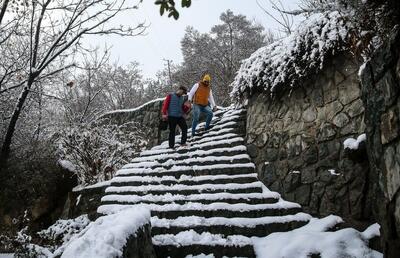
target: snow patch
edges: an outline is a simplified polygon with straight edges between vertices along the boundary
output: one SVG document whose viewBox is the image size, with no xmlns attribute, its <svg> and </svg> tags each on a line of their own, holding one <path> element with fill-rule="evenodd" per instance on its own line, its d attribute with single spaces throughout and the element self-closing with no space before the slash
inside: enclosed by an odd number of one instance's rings
<svg viewBox="0 0 400 258">
<path fill-rule="evenodd" d="M 283 257 L 288 258 L 308 257 L 312 254 L 320 254 L 321 257 L 328 258 L 346 257 L 383 258 L 382 254 L 369 248 L 368 245 L 368 240 L 377 234 L 379 235 L 379 227 L 375 224 L 362 233 L 352 228 L 347 228 L 333 232 L 325 232 L 343 221 L 340 217 L 331 215 L 321 219 L 313 218 L 307 225 L 289 232 L 271 234 L 263 238 L 252 237 L 254 247 L 257 257 L 262 258 L 279 258 Z"/>
<path fill-rule="evenodd" d="M 137 231 L 139 229 L 150 221 L 150 214 L 149 210 L 139 206 L 124 210 L 118 213 L 98 218 L 97 220 L 91 223 L 78 235 L 70 241 L 61 257 L 62 258 L 79 258 L 94 257 L 99 258 L 120 257 L 122 256 L 123 248 L 130 236 L 134 235 Z"/>
<path fill-rule="evenodd" d="M 58 160 L 58 165 L 59 163 L 61 167 L 69 171 L 74 173 L 76 172 L 76 168 L 74 164 L 72 162 L 68 160 L 67 160 L 62 159 Z"/>
<path fill-rule="evenodd" d="M 366 141 L 366 135 L 365 133 L 358 136 L 357 139 L 351 138 L 346 139 L 343 143 L 345 149 L 357 150 L 359 148 L 359 144 Z"/>
</svg>

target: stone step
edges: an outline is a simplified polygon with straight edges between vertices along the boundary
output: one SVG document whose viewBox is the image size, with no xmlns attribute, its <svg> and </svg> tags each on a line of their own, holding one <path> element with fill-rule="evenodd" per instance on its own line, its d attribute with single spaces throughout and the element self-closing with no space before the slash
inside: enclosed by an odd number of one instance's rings
<svg viewBox="0 0 400 258">
<path fill-rule="evenodd" d="M 238 211 L 232 210 L 226 210 L 222 209 L 218 210 L 182 210 L 160 211 L 151 211 L 152 216 L 156 216 L 160 218 L 173 219 L 178 217 L 187 216 L 198 216 L 207 218 L 216 217 L 224 217 L 228 218 L 241 217 L 254 218 L 268 216 L 281 216 L 293 214 L 303 211 L 301 208 L 288 208 L 286 209 L 271 209 L 249 210 Z"/>
<path fill-rule="evenodd" d="M 196 130 L 196 134 L 193 138 L 191 134 L 191 129 L 188 130 L 188 134 L 187 135 L 188 137 L 187 142 L 190 143 L 196 143 L 200 141 L 208 141 L 208 138 L 215 137 L 219 137 L 229 133 L 230 134 L 234 134 L 243 136 L 246 133 L 242 131 L 244 130 L 238 130 L 238 128 L 242 125 L 232 121 L 227 123 L 217 125 L 213 124 L 210 126 L 212 126 L 209 130 L 205 130 L 201 128 Z M 152 148 L 151 150 L 159 149 L 168 147 L 168 143 L 169 142 L 165 141 L 159 145 Z M 179 143 L 181 138 L 181 134 L 179 134 L 175 136 L 175 143 Z"/>
<path fill-rule="evenodd" d="M 199 145 L 203 143 L 209 142 L 213 142 L 218 140 L 229 139 L 238 137 L 242 137 L 244 136 L 234 133 L 230 132 L 235 129 L 231 128 L 227 128 L 220 131 L 214 132 L 219 134 L 208 135 L 196 140 L 195 142 L 189 140 L 193 140 L 193 137 L 192 139 L 188 138 L 188 143 L 192 146 Z M 164 141 L 159 145 L 152 148 L 151 150 L 155 150 L 168 149 L 169 145 L 168 141 Z M 175 139 L 176 145 L 178 149 L 180 147 L 179 142 L 180 144 L 180 136 L 176 136 Z"/>
<path fill-rule="evenodd" d="M 136 164 L 146 162 L 150 163 L 152 162 L 163 163 L 171 159 L 176 161 L 185 159 L 190 158 L 202 157 L 213 156 L 226 156 L 227 153 L 230 153 L 230 155 L 234 155 L 247 154 L 247 148 L 243 145 L 238 145 L 240 146 L 221 148 L 217 148 L 209 150 L 198 150 L 188 153 L 181 153 L 173 152 L 161 154 L 157 154 L 148 156 L 143 156 L 134 158 L 129 164 Z"/>
<path fill-rule="evenodd" d="M 156 205 L 152 204 L 146 205 L 152 212 L 153 216 L 160 218 L 174 219 L 178 217 L 192 216 L 196 216 L 208 218 L 213 217 L 225 217 L 229 218 L 238 217 L 247 217 L 252 218 L 270 216 L 280 216 L 294 214 L 301 212 L 301 208 L 298 204 L 281 200 L 276 203 L 268 204 L 257 204 L 255 205 L 243 203 L 231 204 L 223 202 L 217 202 L 210 204 L 204 204 L 196 202 L 190 202 L 182 205 L 176 204 Z"/>
<path fill-rule="evenodd" d="M 225 256 L 238 257 L 255 257 L 255 255 L 251 239 L 245 236 L 235 235 L 225 237 L 221 235 L 207 232 L 200 234 L 192 230 L 187 230 L 175 235 L 173 234 L 166 234 L 154 236 L 152 240 L 156 253 L 157 257 L 165 257 L 184 258 L 188 255 L 213 254 L 214 257 L 221 258 Z"/>
<path fill-rule="evenodd" d="M 189 167 L 191 166 L 181 167 L 183 166 L 171 168 L 170 170 L 160 169 L 161 170 L 142 169 L 126 169 L 117 171 L 117 176 L 121 177 L 124 176 L 160 176 L 158 177 L 167 176 L 172 176 L 176 178 L 180 178 L 182 176 L 191 176 L 214 175 L 222 175 L 220 174 L 230 175 L 247 174 L 254 173 L 254 166 L 248 165 L 252 163 L 244 163 L 242 164 L 221 164 L 205 166 L 197 166 Z"/>
<path fill-rule="evenodd" d="M 209 130 L 206 130 L 202 128 L 197 128 L 196 131 L 195 137 L 192 137 L 191 132 L 189 135 L 189 140 L 191 141 L 195 141 L 199 139 L 201 139 L 207 136 L 212 135 L 212 132 L 217 132 L 215 133 L 220 134 L 220 129 L 227 128 L 233 128 L 232 132 L 238 134 L 245 134 L 246 122 L 245 120 L 241 120 L 237 121 L 227 121 L 229 122 L 211 124 Z"/>
<path fill-rule="evenodd" d="M 224 148 L 237 146 L 242 145 L 244 145 L 244 139 L 241 137 L 236 137 L 234 138 L 226 139 L 207 142 L 199 144 L 184 147 L 180 147 L 175 149 L 154 149 L 142 152 L 140 156 L 141 157 L 160 155 L 164 154 L 177 153 L 181 154 L 195 152 L 193 151 L 200 150 L 209 150 L 217 148 Z"/>
<path fill-rule="evenodd" d="M 169 185 L 153 185 L 131 186 L 111 186 L 106 189 L 106 194 L 135 195 L 147 195 L 145 194 L 163 195 L 168 193 L 173 194 L 178 194 L 185 195 L 207 193 L 262 193 L 263 191 L 261 182 L 254 182 L 250 183 L 244 184 L 239 183 L 219 184 L 204 184 L 192 185 L 176 184 L 168 186 Z"/>
<path fill-rule="evenodd" d="M 185 258 L 189 255 L 201 255 L 198 257 L 205 257 L 201 254 L 212 254 L 214 258 L 240 257 L 245 258 L 256 258 L 254 250 L 252 245 L 239 246 L 231 245 L 233 246 L 219 245 L 201 245 L 194 244 L 185 246 L 165 245 L 154 245 L 155 252 L 158 258 Z"/>
<path fill-rule="evenodd" d="M 188 176 L 183 176 L 179 178 L 176 178 L 172 176 L 157 177 L 151 176 L 125 176 L 121 177 L 117 176 L 112 179 L 110 185 L 113 186 L 120 186 L 127 185 L 131 186 L 154 185 L 168 185 L 181 184 L 188 185 L 209 184 L 213 183 L 214 184 L 239 183 L 250 183 L 258 181 L 256 172 L 251 174 L 225 175 L 224 174 L 220 175 L 194 176 L 196 177 Z"/>
<path fill-rule="evenodd" d="M 215 131 L 221 128 L 228 126 L 236 125 L 240 124 L 240 126 L 234 126 L 235 130 L 235 131 L 240 132 L 238 131 L 242 132 L 242 129 L 239 127 L 246 124 L 246 116 L 234 115 L 235 116 L 230 116 L 214 119 L 211 121 L 209 130 L 205 131 L 205 123 L 202 123 L 196 127 L 196 136 L 200 136 L 207 132 L 211 131 Z M 188 129 L 188 134 L 192 135 L 191 134 L 192 130 L 190 125 Z M 213 128 L 216 127 L 215 129 Z"/>
<path fill-rule="evenodd" d="M 270 216 L 281 216 L 295 214 L 302 211 L 300 205 L 291 202 L 287 202 L 283 200 L 279 200 L 277 203 L 267 204 L 255 204 L 255 205 L 244 203 L 231 204 L 223 202 L 216 202 L 209 204 L 204 204 L 197 202 L 190 202 L 182 204 L 171 203 L 162 205 L 152 204 L 140 204 L 151 210 L 151 215 L 159 218 L 174 219 L 178 217 L 191 216 L 196 216 L 208 218 L 215 217 L 224 217 L 228 218 L 241 217 L 245 217 L 252 218 Z M 112 205 L 103 205 L 102 210 L 104 214 L 111 214 L 133 206 L 134 205 L 121 205 L 116 204 Z"/>
<path fill-rule="evenodd" d="M 152 230 L 152 236 L 163 234 L 176 234 L 190 229 L 200 234 L 204 232 L 208 232 L 214 234 L 222 234 L 225 236 L 231 235 L 256 236 L 263 237 L 275 232 L 286 232 L 301 227 L 308 223 L 311 218 L 310 215 L 303 213 L 298 213 L 293 215 L 277 216 L 271 216 L 252 218 L 234 217 L 236 218 L 214 217 L 209 218 L 193 216 L 183 217 L 179 217 L 175 219 L 169 219 L 154 217 L 151 218 Z"/>
<path fill-rule="evenodd" d="M 141 196 L 137 195 L 130 195 L 108 194 L 102 197 L 101 201 L 102 205 L 109 204 L 137 204 L 144 203 L 167 204 L 171 203 L 184 204 L 188 202 L 198 202 L 204 204 L 208 204 L 217 202 L 223 202 L 233 204 L 237 203 L 256 204 L 261 204 L 276 203 L 280 200 L 280 195 L 275 192 L 261 193 L 236 194 L 228 193 L 207 194 L 177 195 L 168 194 L 162 195 L 154 195 L 150 194 Z"/>
<path fill-rule="evenodd" d="M 226 164 L 226 163 L 230 164 L 237 163 L 249 163 L 251 160 L 249 154 L 238 154 L 240 155 L 222 156 L 214 156 L 196 157 L 177 160 L 170 159 L 164 162 L 159 162 L 153 161 L 152 163 L 146 162 L 130 163 L 123 166 L 122 169 L 139 168 L 157 168 L 161 167 L 169 170 L 172 166 L 181 165 L 187 165 L 185 166 L 192 165 L 190 166 L 199 165 Z"/>
</svg>

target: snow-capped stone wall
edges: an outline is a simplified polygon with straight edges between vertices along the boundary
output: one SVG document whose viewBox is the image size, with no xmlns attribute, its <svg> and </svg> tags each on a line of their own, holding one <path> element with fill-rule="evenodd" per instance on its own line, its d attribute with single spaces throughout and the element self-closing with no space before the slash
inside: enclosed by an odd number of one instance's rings
<svg viewBox="0 0 400 258">
<path fill-rule="evenodd" d="M 167 135 L 166 131 L 160 131 L 161 109 L 163 101 L 163 98 L 159 98 L 146 103 L 136 108 L 130 109 L 117 110 L 108 112 L 102 115 L 101 118 L 109 118 L 112 122 L 117 124 L 121 124 L 132 121 L 139 122 L 142 128 L 148 137 L 148 147 L 152 147 L 158 144 L 163 140 L 167 139 Z"/>
<path fill-rule="evenodd" d="M 269 188 L 282 194 L 283 198 L 300 203 L 307 213 L 324 216 L 332 213 L 344 217 L 346 221 L 367 222 L 370 218 L 369 199 L 366 195 L 368 186 L 368 163 L 365 150 L 365 143 L 360 143 L 357 150 L 344 148 L 344 142 L 349 138 L 355 138 L 364 133 L 365 127 L 363 120 L 364 107 L 361 98 L 361 91 L 358 78 L 358 66 L 351 57 L 343 54 L 329 59 L 322 71 L 304 80 L 301 86 L 277 96 L 261 93 L 255 94 L 248 100 L 247 113 L 247 142 L 249 152 L 256 164 L 259 177 Z"/>
<path fill-rule="evenodd" d="M 370 165 L 370 175 L 371 181 L 375 183 L 372 191 L 375 198 L 375 213 L 381 228 L 384 257 L 400 257 L 400 31 L 399 28 L 393 33 L 389 43 L 382 46 L 360 70 L 363 99 L 366 108 L 365 113 L 366 132 L 367 138 L 366 142 Z"/>
</svg>

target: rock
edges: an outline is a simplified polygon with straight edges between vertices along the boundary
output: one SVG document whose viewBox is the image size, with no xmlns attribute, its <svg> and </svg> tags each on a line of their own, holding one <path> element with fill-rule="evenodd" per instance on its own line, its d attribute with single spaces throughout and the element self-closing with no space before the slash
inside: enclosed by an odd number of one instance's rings
<svg viewBox="0 0 400 258">
<path fill-rule="evenodd" d="M 295 201 L 304 206 L 308 206 L 309 202 L 310 204 L 310 199 L 311 189 L 310 185 L 302 185 L 298 187 L 295 192 Z"/>
<path fill-rule="evenodd" d="M 274 161 L 278 159 L 279 155 L 279 149 L 275 148 L 268 148 L 266 149 L 265 150 L 265 155 L 269 161 Z"/>
<path fill-rule="evenodd" d="M 326 123 L 322 125 L 322 126 L 319 130 L 317 138 L 318 141 L 321 142 L 333 139 L 336 134 L 336 131 L 332 124 L 328 123 Z"/>
<path fill-rule="evenodd" d="M 122 258 L 157 258 L 152 242 L 151 231 L 151 225 L 147 224 L 136 232 L 136 234 L 132 235 L 128 238 L 127 242 L 123 249 Z"/>
<path fill-rule="evenodd" d="M 400 235 L 400 195 L 398 195 L 395 203 L 395 209 L 394 214 L 396 230 L 398 235 Z"/>
<path fill-rule="evenodd" d="M 393 111 L 394 110 L 390 110 L 386 113 L 382 114 L 381 119 L 380 129 L 381 131 L 381 140 L 382 144 L 386 144 L 392 141 L 398 137 L 400 133 L 399 122 L 398 114 Z"/>
<path fill-rule="evenodd" d="M 343 110 L 343 105 L 338 101 L 334 101 L 330 103 L 321 108 L 317 108 L 318 116 L 318 120 L 323 121 L 332 121 L 333 117 L 337 114 Z"/>
<path fill-rule="evenodd" d="M 289 108 L 288 107 L 285 103 L 282 103 L 282 104 L 278 112 L 278 118 L 281 119 L 287 114 Z"/>
<path fill-rule="evenodd" d="M 311 106 L 312 107 L 310 107 L 304 111 L 302 116 L 305 122 L 312 122 L 317 118 L 317 114 L 315 108 Z"/>
<path fill-rule="evenodd" d="M 253 144 L 249 144 L 251 145 L 247 145 L 247 151 L 250 157 L 252 158 L 256 158 L 258 155 L 258 148 Z"/>
<path fill-rule="evenodd" d="M 361 99 L 358 99 L 356 100 L 350 104 L 346 106 L 344 111 L 352 118 L 361 114 L 364 112 L 364 107 L 363 103 Z"/>
<path fill-rule="evenodd" d="M 386 178 L 387 198 L 391 201 L 399 189 L 400 187 L 400 161 L 398 157 L 400 156 L 400 153 L 396 153 L 395 149 L 391 146 L 390 146 L 385 150 L 384 155 L 384 157 Z"/>
<path fill-rule="evenodd" d="M 341 128 L 345 126 L 349 121 L 349 117 L 344 113 L 340 113 L 336 115 L 333 120 L 333 124 L 338 127 Z"/>
<path fill-rule="evenodd" d="M 340 131 L 340 135 L 345 136 L 343 135 L 356 134 L 360 134 L 364 131 L 361 130 L 361 127 L 363 123 L 363 117 L 358 117 L 350 120 Z"/>
<path fill-rule="evenodd" d="M 303 151 L 302 156 L 302 158 L 305 164 L 310 165 L 308 164 L 312 164 L 318 161 L 318 150 L 316 146 L 312 146 Z"/>
<path fill-rule="evenodd" d="M 301 172 L 301 183 L 304 184 L 308 184 L 313 183 L 317 181 L 317 173 L 315 169 L 313 168 L 303 168 Z"/>
<path fill-rule="evenodd" d="M 377 82 L 376 86 L 377 88 L 381 89 L 384 98 L 384 102 L 387 107 L 390 107 L 396 100 L 398 96 L 400 89 L 396 81 L 395 80 L 395 75 L 390 71 L 386 72 L 382 79 Z"/>
<path fill-rule="evenodd" d="M 363 202 L 362 204 L 363 199 L 363 195 L 365 186 L 365 179 L 362 177 L 355 177 L 353 181 L 351 183 L 349 187 L 350 197 L 349 199 L 351 207 L 352 215 L 353 218 L 357 218 L 358 219 L 362 218 L 363 212 L 362 208 Z"/>
<path fill-rule="evenodd" d="M 322 88 L 317 86 L 318 87 L 314 87 L 310 93 L 310 97 L 313 102 L 313 104 L 317 107 L 322 107 L 324 104 L 324 98 Z"/>
<path fill-rule="evenodd" d="M 358 80 L 355 78 L 351 79 L 347 79 L 339 88 L 339 100 L 341 104 L 346 105 L 350 103 L 360 97 L 361 93 L 361 92 Z"/>
<path fill-rule="evenodd" d="M 285 193 L 288 193 L 294 190 L 300 186 L 301 184 L 301 174 L 296 171 L 290 171 L 283 182 L 283 189 Z"/>
<path fill-rule="evenodd" d="M 324 102 L 326 104 L 330 103 L 338 98 L 338 90 L 336 86 L 335 85 L 333 80 L 329 80 L 324 86 L 323 88 Z"/>
<path fill-rule="evenodd" d="M 263 132 L 259 134 L 256 139 L 255 144 L 258 148 L 260 148 L 264 147 L 266 143 L 268 140 L 268 134 L 264 132 Z"/>
<path fill-rule="evenodd" d="M 345 77 L 341 72 L 337 70 L 336 72 L 335 70 L 334 80 L 336 85 L 338 85 L 342 83 L 345 79 Z"/>
</svg>

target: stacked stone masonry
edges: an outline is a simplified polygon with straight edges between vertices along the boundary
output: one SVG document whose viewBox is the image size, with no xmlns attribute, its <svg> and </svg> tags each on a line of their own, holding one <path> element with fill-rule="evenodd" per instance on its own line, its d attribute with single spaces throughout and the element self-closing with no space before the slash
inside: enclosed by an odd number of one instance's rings
<svg viewBox="0 0 400 258">
<path fill-rule="evenodd" d="M 400 46 L 400 32 L 397 27 L 392 34 L 389 42 L 376 51 L 369 62 L 366 63 L 360 73 L 363 101 L 366 108 L 365 113 L 365 117 L 367 137 L 367 150 L 370 163 L 370 178 L 373 183 L 372 188 L 374 195 L 374 214 L 382 228 L 382 246 L 385 257 L 400 257 Z"/>
<path fill-rule="evenodd" d="M 249 153 L 256 165 L 259 177 L 271 190 L 280 192 L 284 198 L 301 204 L 304 210 L 314 215 L 322 216 L 332 214 L 340 215 L 355 226 L 363 226 L 370 223 L 370 205 L 368 175 L 368 160 L 363 143 L 357 151 L 344 150 L 343 142 L 349 137 L 356 138 L 365 131 L 364 116 L 364 107 L 361 98 L 361 91 L 358 75 L 359 64 L 355 63 L 351 57 L 343 54 L 331 59 L 320 73 L 305 81 L 301 87 L 294 89 L 290 92 L 284 92 L 273 98 L 262 93 L 254 95 L 248 100 L 247 133 L 246 141 Z"/>
</svg>

